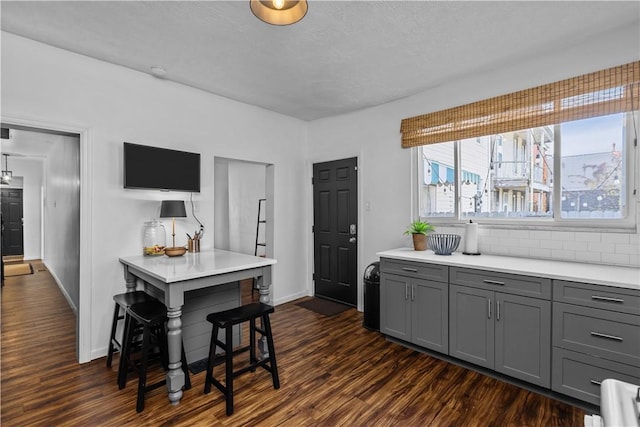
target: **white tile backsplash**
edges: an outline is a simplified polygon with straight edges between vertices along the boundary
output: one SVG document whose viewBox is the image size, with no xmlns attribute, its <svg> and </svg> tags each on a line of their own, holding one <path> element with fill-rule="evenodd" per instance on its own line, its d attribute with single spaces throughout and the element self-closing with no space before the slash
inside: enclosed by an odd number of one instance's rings
<svg viewBox="0 0 640 427">
<path fill-rule="evenodd" d="M 601 239 L 602 242 L 609 243 L 628 244 L 629 242 L 629 235 L 627 234 L 611 233 L 603 233 Z"/>
<path fill-rule="evenodd" d="M 615 244 L 615 253 L 634 255 L 639 253 L 639 250 L 638 245 L 626 244 Z"/>
<path fill-rule="evenodd" d="M 580 232 L 575 233 L 575 238 L 576 242 L 600 242 L 601 240 L 601 233 L 598 232 L 594 233 Z"/>
<path fill-rule="evenodd" d="M 561 229 L 552 229 L 538 230 L 534 227 L 528 226 L 517 228 L 512 226 L 503 228 L 499 226 L 479 224 L 478 233 L 478 249 L 483 254 L 499 255 L 543 259 L 550 259 L 588 263 L 640 267 L 640 235 L 637 230 L 630 232 L 622 232 L 615 230 L 595 229 L 591 231 L 587 228 L 568 231 Z M 463 252 L 465 242 L 464 229 L 459 225 L 439 226 L 435 232 L 460 234 L 462 238 L 458 251 Z M 640 223 L 640 201 L 636 209 L 636 228 Z"/>
<path fill-rule="evenodd" d="M 479 251 L 484 254 L 537 258 L 603 264 L 640 267 L 640 239 L 638 234 L 600 231 L 588 232 L 589 231 L 522 230 L 504 229 L 493 226 L 485 227 L 481 224 L 478 231 Z M 464 230 L 459 227 L 439 227 L 437 232 L 461 234 L 462 238 L 458 251 L 463 251 L 464 245 Z"/>
<path fill-rule="evenodd" d="M 615 244 L 613 243 L 603 243 L 591 242 L 587 244 L 587 249 L 590 251 L 594 251 L 604 253 L 615 253 Z"/>
<path fill-rule="evenodd" d="M 628 254 L 606 253 L 602 253 L 602 263 L 621 265 L 630 265 L 630 257 Z"/>
</svg>

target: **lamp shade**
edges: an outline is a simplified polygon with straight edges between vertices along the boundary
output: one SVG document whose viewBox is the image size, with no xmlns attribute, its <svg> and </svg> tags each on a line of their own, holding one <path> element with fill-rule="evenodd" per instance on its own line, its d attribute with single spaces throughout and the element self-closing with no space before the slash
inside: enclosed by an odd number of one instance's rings
<svg viewBox="0 0 640 427">
<path fill-rule="evenodd" d="M 160 217 L 165 218 L 186 217 L 186 211 L 184 201 L 180 200 L 165 200 L 161 202 Z"/>
<path fill-rule="evenodd" d="M 251 10 L 255 16 L 264 22 L 274 25 L 289 25 L 299 21 L 307 14 L 308 5 L 306 0 L 250 0 L 250 6 Z"/>
</svg>

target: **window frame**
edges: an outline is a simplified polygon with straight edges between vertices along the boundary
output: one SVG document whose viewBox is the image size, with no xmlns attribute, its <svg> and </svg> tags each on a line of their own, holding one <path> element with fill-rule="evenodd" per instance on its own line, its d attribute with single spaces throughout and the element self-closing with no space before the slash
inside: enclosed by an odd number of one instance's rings
<svg viewBox="0 0 640 427">
<path fill-rule="evenodd" d="M 640 131 L 640 111 L 626 113 L 626 138 L 624 150 L 626 171 L 625 178 L 625 210 L 623 218 L 561 218 L 561 196 L 562 190 L 561 179 L 562 145 L 561 141 L 554 141 L 553 174 L 559 185 L 553 185 L 553 208 L 551 217 L 503 218 L 493 218 L 483 217 L 463 218 L 461 210 L 461 163 L 460 148 L 462 144 L 461 140 L 454 141 L 454 165 L 455 169 L 454 198 L 455 202 L 453 215 L 447 217 L 433 216 L 424 216 L 421 211 L 422 193 L 421 188 L 424 177 L 422 154 L 422 146 L 411 147 L 411 151 L 414 158 L 413 164 L 417 166 L 417 173 L 413 175 L 415 203 L 416 218 L 441 226 L 454 225 L 460 225 L 466 223 L 471 219 L 476 223 L 502 228 L 550 230 L 561 228 L 567 231 L 592 231 L 635 232 L 637 228 L 638 190 L 640 183 L 638 177 L 638 169 L 640 162 L 640 150 L 638 149 L 636 131 Z"/>
</svg>

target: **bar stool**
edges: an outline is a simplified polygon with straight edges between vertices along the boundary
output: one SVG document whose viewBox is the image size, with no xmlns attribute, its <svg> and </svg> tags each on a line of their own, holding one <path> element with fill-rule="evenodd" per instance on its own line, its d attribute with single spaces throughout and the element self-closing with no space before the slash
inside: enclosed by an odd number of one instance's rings
<svg viewBox="0 0 640 427">
<path fill-rule="evenodd" d="M 125 328 L 118 375 L 119 388 L 123 389 L 126 384 L 128 373 L 127 365 L 130 361 L 131 352 L 135 343 L 136 329 L 137 324 L 142 327 L 141 359 L 138 368 L 138 387 L 136 409 L 140 413 L 144 408 L 144 401 L 146 393 L 166 384 L 166 378 L 151 385 L 146 384 L 149 353 L 155 346 L 159 346 L 161 363 L 165 371 L 168 370 L 168 357 L 167 352 L 168 348 L 166 327 L 167 313 L 166 306 L 157 300 L 153 300 L 130 305 L 126 310 L 125 321 Z M 185 390 L 191 389 L 191 384 L 183 345 L 181 351 L 181 363 L 185 378 Z"/>
<path fill-rule="evenodd" d="M 204 393 L 209 394 L 212 383 L 224 394 L 226 401 L 226 415 L 232 415 L 234 410 L 233 397 L 233 378 L 248 371 L 254 372 L 256 367 L 260 366 L 271 373 L 274 389 L 280 389 L 275 352 L 270 323 L 269 314 L 274 312 L 274 307 L 261 303 L 252 303 L 240 307 L 220 312 L 208 314 L 207 319 L 213 325 L 205 381 Z M 250 321 L 250 329 L 249 346 L 239 349 L 234 353 L 238 353 L 249 350 L 249 365 L 238 370 L 233 371 L 233 355 L 232 326 Z M 218 345 L 224 350 L 225 370 L 225 386 L 214 378 L 212 372 L 216 357 L 215 353 Z M 267 339 L 269 356 L 259 361 L 255 355 L 255 345 L 256 331 Z M 218 329 L 225 329 L 225 342 L 218 339 Z M 256 326 L 256 318 L 262 318 L 262 329 Z"/>
<path fill-rule="evenodd" d="M 109 343 L 106 364 L 107 367 L 111 367 L 113 355 L 115 351 L 122 353 L 122 344 L 116 337 L 116 330 L 119 321 L 124 319 L 126 309 L 134 304 L 144 302 L 155 300 L 152 296 L 142 291 L 134 291 L 115 295 L 113 297 L 115 304 Z M 124 310 L 122 314 L 120 314 L 120 309 Z"/>
</svg>

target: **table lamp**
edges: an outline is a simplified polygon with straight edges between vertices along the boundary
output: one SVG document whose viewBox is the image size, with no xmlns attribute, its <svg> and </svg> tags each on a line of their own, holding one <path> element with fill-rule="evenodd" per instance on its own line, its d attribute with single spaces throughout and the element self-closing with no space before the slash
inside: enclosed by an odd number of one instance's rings
<svg viewBox="0 0 640 427">
<path fill-rule="evenodd" d="M 175 243 L 175 217 L 186 217 L 186 211 L 184 201 L 180 200 L 164 200 L 161 202 L 160 217 L 163 218 L 172 218 L 172 241 L 173 245 L 172 248 L 176 248 Z"/>
</svg>

